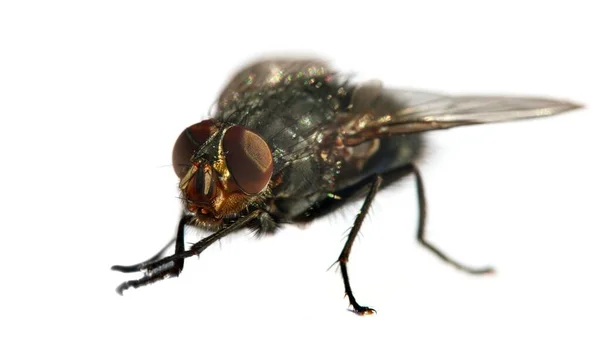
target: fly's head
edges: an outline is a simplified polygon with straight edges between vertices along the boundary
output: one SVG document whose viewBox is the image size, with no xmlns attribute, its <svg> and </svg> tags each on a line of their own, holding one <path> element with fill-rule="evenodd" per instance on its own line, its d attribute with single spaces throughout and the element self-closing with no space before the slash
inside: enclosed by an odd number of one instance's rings
<svg viewBox="0 0 600 351">
<path fill-rule="evenodd" d="M 266 194 L 273 172 L 273 162 L 271 150 L 263 138 L 249 129 L 238 125 L 228 126 L 219 125 L 213 120 L 206 120 L 186 128 L 180 135 L 175 144 L 173 152 L 173 164 L 175 172 L 180 179 L 179 185 L 187 210 L 195 214 L 200 224 L 210 227 L 219 226 L 227 219 L 235 217 Z"/>
</svg>

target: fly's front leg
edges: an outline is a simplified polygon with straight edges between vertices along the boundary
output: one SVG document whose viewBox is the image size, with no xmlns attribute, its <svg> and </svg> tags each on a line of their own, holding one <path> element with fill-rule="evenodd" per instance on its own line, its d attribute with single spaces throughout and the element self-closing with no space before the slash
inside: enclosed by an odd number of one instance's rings
<svg viewBox="0 0 600 351">
<path fill-rule="evenodd" d="M 357 236 L 373 200 L 382 183 L 382 179 L 380 175 L 375 175 L 370 183 L 369 182 L 370 189 L 356 218 L 347 239 L 343 249 L 338 259 L 341 270 L 346 295 L 348 298 L 354 312 L 360 315 L 371 314 L 377 311 L 369 307 L 359 305 L 355 298 L 350 285 L 348 272 L 347 268 L 347 264 L 353 243 L 356 237 Z"/>
<path fill-rule="evenodd" d="M 139 270 L 143 270 L 147 271 L 146 276 L 136 280 L 127 281 L 119 285 L 116 290 L 120 295 L 125 290 L 132 287 L 136 288 L 150 284 L 160 280 L 178 276 L 183 268 L 184 259 L 194 255 L 198 255 L 211 245 L 220 239 L 244 227 L 251 221 L 257 218 L 262 213 L 258 210 L 240 218 L 229 226 L 221 229 L 215 233 L 202 239 L 188 250 L 184 250 L 183 239 L 179 240 L 180 236 L 179 234 L 176 246 L 176 254 L 153 261 L 147 262 L 135 266 Z M 182 217 L 178 231 L 183 231 L 183 227 L 187 224 Z M 123 266 L 116 266 L 118 270 Z"/>
<path fill-rule="evenodd" d="M 190 215 L 182 215 L 179 222 L 177 231 L 176 236 L 167 243 L 160 251 L 150 258 L 140 263 L 133 265 L 128 266 L 116 265 L 111 267 L 111 269 L 117 271 L 125 273 L 137 272 L 142 270 L 146 266 L 150 263 L 158 260 L 163 257 L 168 248 L 175 242 L 176 244 L 175 253 L 179 253 L 184 251 L 184 228 L 194 217 Z M 181 267 L 180 272 L 183 268 L 183 263 L 181 263 Z"/>
<path fill-rule="evenodd" d="M 120 294 L 129 287 L 136 287 L 148 284 L 161 279 L 178 276 L 184 268 L 184 259 L 182 258 L 173 261 L 169 267 L 163 267 L 157 272 L 148 271 L 147 275 L 143 278 L 135 281 L 129 281 L 122 284 L 117 287 L 117 292 Z M 135 265 L 129 266 L 122 266 L 116 265 L 111 268 L 114 270 L 127 273 L 131 272 L 135 272 L 148 269 L 149 265 L 160 260 L 168 248 L 172 244 L 173 240 L 172 239 L 166 246 L 150 259 Z M 185 227 L 194 216 L 188 215 L 182 215 L 178 225 L 177 234 L 175 240 L 175 256 L 185 251 Z"/>
</svg>

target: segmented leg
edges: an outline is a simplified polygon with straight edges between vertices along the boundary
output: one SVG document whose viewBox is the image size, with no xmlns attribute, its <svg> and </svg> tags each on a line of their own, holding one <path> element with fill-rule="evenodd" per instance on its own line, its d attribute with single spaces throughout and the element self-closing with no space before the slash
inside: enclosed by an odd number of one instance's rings
<svg viewBox="0 0 600 351">
<path fill-rule="evenodd" d="M 172 244 L 176 241 L 175 253 L 179 253 L 184 251 L 184 228 L 194 216 L 188 215 L 182 215 L 179 222 L 176 236 L 167 243 L 160 251 L 150 258 L 140 263 L 134 265 L 126 266 L 116 265 L 111 267 L 111 269 L 117 271 L 125 273 L 137 272 L 143 269 L 146 265 L 159 259 L 163 257 L 165 253 Z M 181 269 L 183 269 L 183 261 L 181 261 Z"/>
<path fill-rule="evenodd" d="M 418 170 L 415 165 L 411 164 L 407 166 L 406 165 L 407 173 L 412 173 L 415 177 L 417 187 L 417 191 L 419 211 L 419 218 L 417 235 L 417 239 L 419 243 L 443 260 L 460 270 L 472 274 L 484 274 L 491 273 L 495 270 L 491 267 L 475 268 L 464 265 L 447 256 L 447 255 L 438 249 L 426 239 L 425 234 L 426 206 L 426 200 L 422 178 Z"/>
<path fill-rule="evenodd" d="M 194 245 L 188 250 L 181 249 L 173 255 L 159 259 L 155 261 L 147 262 L 136 265 L 136 270 L 143 270 L 147 271 L 146 275 L 141 279 L 127 281 L 119 285 L 116 290 L 120 295 L 125 290 L 132 287 L 136 288 L 153 283 L 160 280 L 178 276 L 183 266 L 183 262 L 185 258 L 190 257 L 194 255 L 198 255 L 211 245 L 220 239 L 244 227 L 252 220 L 258 217 L 261 212 L 257 210 L 246 216 L 240 218 L 235 222 L 229 226 L 221 229 L 215 233 L 209 236 L 204 238 Z M 124 266 L 115 266 L 121 268 Z M 181 241 L 177 240 L 177 244 Z M 183 248 L 183 240 L 181 244 Z M 176 251 L 178 246 L 176 243 Z"/>
<path fill-rule="evenodd" d="M 371 314 L 377 311 L 369 307 L 359 305 L 355 298 L 350 285 L 347 264 L 352 246 L 374 198 L 381 185 L 382 181 L 381 176 L 376 175 L 370 183 L 370 189 L 356 218 L 347 239 L 343 249 L 338 259 L 341 270 L 346 295 L 348 298 L 354 312 L 361 315 Z"/>
</svg>

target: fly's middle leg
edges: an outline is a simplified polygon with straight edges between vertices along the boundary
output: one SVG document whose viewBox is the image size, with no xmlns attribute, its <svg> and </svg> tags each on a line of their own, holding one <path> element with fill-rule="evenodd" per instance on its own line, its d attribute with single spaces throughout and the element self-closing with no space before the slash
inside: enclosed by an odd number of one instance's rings
<svg viewBox="0 0 600 351">
<path fill-rule="evenodd" d="M 380 175 L 375 175 L 368 185 L 370 189 L 356 218 L 347 239 L 343 249 L 338 259 L 344 284 L 345 292 L 353 309 L 354 312 L 360 315 L 371 314 L 377 311 L 369 307 L 359 305 L 355 298 L 350 285 L 348 272 L 347 268 L 347 264 L 353 243 L 356 237 L 357 236 L 373 200 L 382 183 L 382 179 Z"/>
</svg>

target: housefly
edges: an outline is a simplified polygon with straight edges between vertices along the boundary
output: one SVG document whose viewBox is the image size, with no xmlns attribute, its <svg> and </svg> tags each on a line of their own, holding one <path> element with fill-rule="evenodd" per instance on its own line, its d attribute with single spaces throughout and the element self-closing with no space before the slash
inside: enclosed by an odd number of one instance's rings
<svg viewBox="0 0 600 351">
<path fill-rule="evenodd" d="M 376 81 L 355 85 L 320 60 L 260 60 L 245 67 L 235 75 L 221 93 L 210 118 L 187 127 L 175 142 L 172 161 L 183 200 L 183 209 L 175 238 L 151 259 L 132 266 L 112 266 L 113 270 L 124 272 L 144 272 L 143 278 L 124 282 L 116 289 L 120 293 L 131 287 L 136 288 L 167 278 L 178 276 L 183 270 L 185 258 L 199 254 L 218 240 L 244 228 L 249 228 L 260 233 L 274 233 L 282 224 L 305 222 L 335 210 L 351 200 L 362 200 L 362 204 L 338 259 L 346 294 L 353 311 L 359 314 L 369 314 L 375 311 L 357 302 L 350 286 L 347 264 L 353 243 L 376 195 L 383 187 L 407 175 L 412 175 L 416 182 L 419 215 L 417 240 L 437 256 L 460 270 L 474 274 L 488 273 L 492 268 L 472 268 L 454 260 L 428 242 L 424 231 L 426 203 L 423 182 L 415 163 L 422 152 L 422 132 L 468 125 L 509 121 L 549 116 L 579 108 L 577 104 L 561 100 L 527 97 L 485 96 L 448 96 L 422 91 L 387 89 Z M 194 226 L 213 232 L 187 249 L 184 244 L 185 226 Z M 174 243 L 176 253 L 166 256 L 166 251 Z"/>
</svg>

